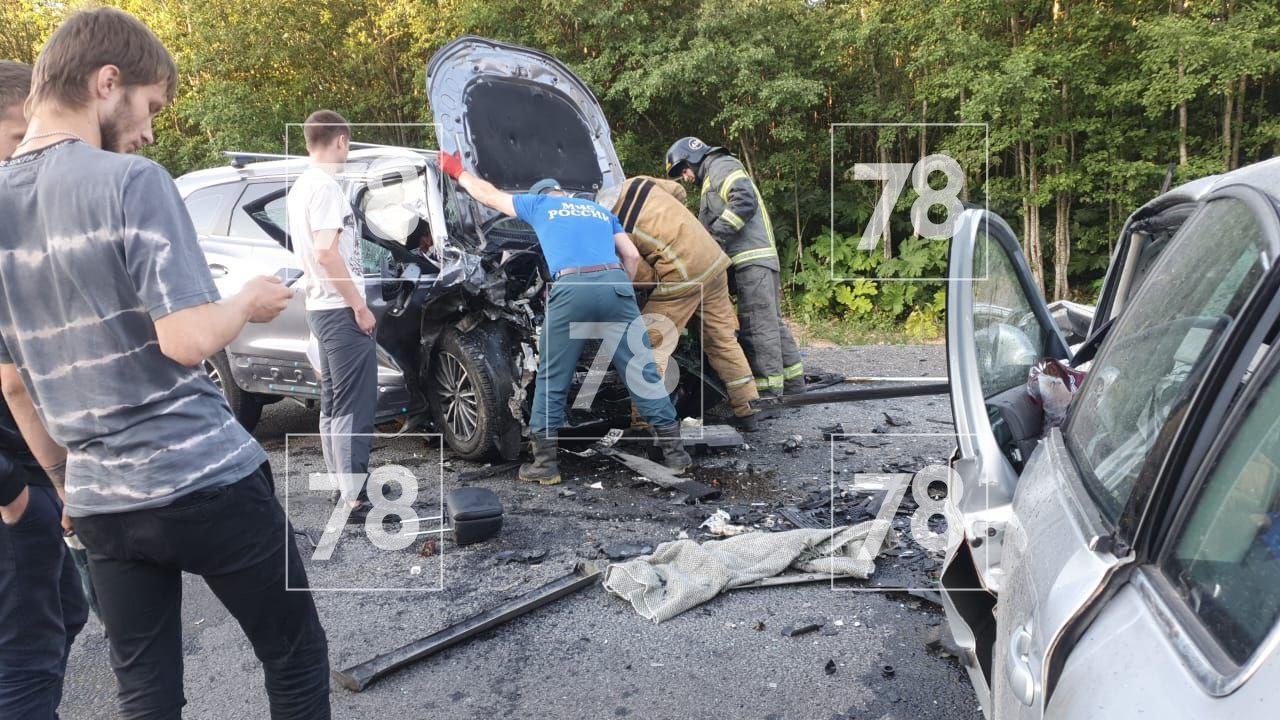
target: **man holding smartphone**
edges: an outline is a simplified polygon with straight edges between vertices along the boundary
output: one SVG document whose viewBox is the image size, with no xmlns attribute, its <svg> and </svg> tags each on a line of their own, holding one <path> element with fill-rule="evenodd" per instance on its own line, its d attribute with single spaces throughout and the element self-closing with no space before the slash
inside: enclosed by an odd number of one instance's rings
<svg viewBox="0 0 1280 720">
<path fill-rule="evenodd" d="M 364 300 L 363 265 L 360 241 L 355 232 L 354 212 L 336 176 L 349 155 L 351 132 L 349 123 L 335 111 L 319 110 L 308 116 L 303 129 L 311 165 L 295 180 L 289 192 L 286 206 L 290 239 L 305 273 L 305 302 L 309 327 L 319 346 L 321 398 L 320 430 L 322 450 L 329 473 L 338 478 L 341 502 L 346 502 L 352 510 L 348 522 L 362 522 L 371 505 L 363 497 L 377 402 L 377 366 L 374 333 L 375 319 Z"/>
</svg>

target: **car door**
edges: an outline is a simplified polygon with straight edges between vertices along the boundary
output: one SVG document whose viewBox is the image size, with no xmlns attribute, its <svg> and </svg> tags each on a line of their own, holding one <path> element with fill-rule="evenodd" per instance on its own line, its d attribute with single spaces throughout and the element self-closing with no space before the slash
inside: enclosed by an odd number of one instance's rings
<svg viewBox="0 0 1280 720">
<path fill-rule="evenodd" d="M 1170 480 L 1178 499 L 1149 523 L 1151 542 L 1139 544 L 1142 559 L 1123 584 L 1098 604 L 1102 605 L 1067 656 L 1045 713 L 1048 717 L 1118 719 L 1143 715 L 1170 719 L 1222 717 L 1249 720 L 1274 717 L 1280 678 L 1280 433 L 1280 352 L 1271 336 L 1261 343 L 1257 336 L 1247 343 L 1240 357 L 1261 359 L 1256 372 L 1248 361 L 1226 369 L 1224 381 L 1201 393 L 1201 405 L 1212 406 L 1187 432 L 1211 439 L 1202 459 L 1171 468 Z M 1263 299 L 1273 307 L 1269 325 L 1274 326 L 1276 296 Z"/>
<path fill-rule="evenodd" d="M 1004 585 L 1003 550 L 1005 530 L 1021 466 L 1038 439 L 1041 413 L 1024 389 L 1030 368 L 1043 357 L 1066 358 L 1069 351 L 1032 277 L 1013 230 L 997 215 L 976 208 L 961 213 L 951 245 L 947 302 L 947 346 L 949 379 L 958 446 L 952 465 L 961 487 L 951 489 L 949 503 L 959 510 L 963 528 L 963 542 L 949 550 L 943 574 L 944 606 L 957 644 L 966 651 L 962 659 L 983 705 L 987 706 L 994 629 L 991 622 L 995 596 Z"/>
<path fill-rule="evenodd" d="M 1017 483 L 1018 473 L 1040 434 L 1040 411 L 1024 389 L 1029 370 L 1044 357 L 1067 359 L 1070 352 L 1033 279 L 1014 232 L 998 215 L 972 208 L 961 213 L 950 252 L 947 309 L 948 368 L 958 445 L 953 467 L 963 484 L 958 509 L 979 524 L 969 528 L 972 537 L 985 538 L 972 549 L 979 552 L 982 583 L 993 592 L 1001 586 L 999 563 L 1001 537 L 991 531 L 1002 508 L 1007 508 Z"/>
<path fill-rule="evenodd" d="M 237 373 L 237 381 L 243 388 L 254 391 L 296 395 L 316 395 L 317 377 L 306 358 L 308 334 L 303 293 L 296 292 L 283 312 L 269 323 L 249 323 L 227 349 L 233 371 Z M 229 234 L 252 245 L 253 272 L 249 275 L 275 275 L 281 272 L 301 273 L 301 266 L 288 241 L 285 202 L 289 186 L 284 178 L 248 183 L 232 211 Z"/>
<path fill-rule="evenodd" d="M 1124 312 L 1117 317 L 1073 401 L 1065 423 L 1038 443 L 1016 481 L 999 559 L 1002 572 L 990 669 L 990 711 L 994 718 L 1040 718 L 1053 695 L 1063 664 L 1119 576 L 1136 559 L 1135 547 L 1161 493 L 1166 464 L 1183 462 L 1190 438 L 1176 439 L 1192 413 L 1204 379 L 1241 362 L 1239 335 L 1259 332 L 1245 311 L 1274 259 L 1273 239 L 1280 236 L 1274 208 L 1259 192 L 1232 187 L 1210 196 L 1162 251 Z"/>
<path fill-rule="evenodd" d="M 306 318 L 304 295 L 300 287 L 285 311 L 270 323 L 262 325 L 253 333 L 248 325 L 239 338 L 243 352 L 280 360 L 287 364 L 266 368 L 272 374 L 266 381 L 283 386 L 270 388 L 284 392 L 302 391 L 312 395 L 318 393 L 315 373 L 306 354 L 310 333 Z M 264 268 L 281 266 L 301 270 L 301 265 L 292 251 L 292 240 L 289 236 L 285 205 L 288 188 L 280 187 L 245 204 L 245 213 L 259 229 L 274 241 L 274 246 L 260 247 L 258 266 Z M 361 246 L 365 300 L 376 321 L 381 325 L 399 286 L 392 271 L 390 251 L 367 239 L 364 215 L 357 211 L 356 226 L 357 241 Z M 379 386 L 403 386 L 405 373 L 380 344 L 378 348 Z M 362 181 L 343 181 L 353 208 L 362 208 L 368 185 Z M 306 383 L 294 388 L 293 383 Z"/>
</svg>

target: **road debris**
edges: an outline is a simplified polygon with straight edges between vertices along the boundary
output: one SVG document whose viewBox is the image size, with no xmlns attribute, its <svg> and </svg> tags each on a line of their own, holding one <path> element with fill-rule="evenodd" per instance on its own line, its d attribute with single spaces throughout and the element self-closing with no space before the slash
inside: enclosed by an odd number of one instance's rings
<svg viewBox="0 0 1280 720">
<path fill-rule="evenodd" d="M 844 435 L 846 432 L 843 423 L 836 423 L 836 424 L 819 428 L 820 431 L 824 440 L 831 440 L 838 435 Z"/>
<path fill-rule="evenodd" d="M 502 473 L 517 469 L 521 463 L 519 461 L 490 465 L 474 470 L 462 472 L 457 474 L 456 479 L 459 484 L 466 484 L 473 481 L 487 479 Z"/>
<path fill-rule="evenodd" d="M 486 611 L 444 629 L 362 663 L 332 673 L 333 678 L 344 687 L 354 692 L 360 692 L 379 679 L 410 664 L 470 639 L 495 627 L 596 583 L 600 576 L 600 569 L 595 563 L 580 563 L 573 572 Z"/>
<path fill-rule="evenodd" d="M 421 557 L 427 558 L 434 557 L 438 552 L 438 541 L 434 537 L 423 542 L 418 553 Z"/>
<path fill-rule="evenodd" d="M 808 573 L 867 579 L 875 570 L 874 561 L 889 529 L 886 522 L 870 521 L 855 526 L 823 530 L 804 529 L 773 533 L 754 532 L 700 544 L 692 540 L 676 540 L 663 543 L 649 556 L 609 565 L 603 585 L 611 592 L 630 602 L 639 615 L 655 622 L 662 622 L 713 598 L 722 591 L 779 575 L 789 568 Z"/>
<path fill-rule="evenodd" d="M 504 565 L 512 563 L 538 564 L 542 562 L 548 554 L 548 550 L 544 549 L 515 549 L 498 552 L 494 556 L 495 565 Z"/>
<path fill-rule="evenodd" d="M 796 434 L 788 437 L 783 443 L 783 450 L 785 451 L 794 453 L 799 451 L 803 446 L 803 436 Z"/>
<path fill-rule="evenodd" d="M 818 631 L 823 625 L 822 623 L 807 621 L 787 626 L 781 631 L 781 635 L 785 637 L 796 637 Z"/>
<path fill-rule="evenodd" d="M 828 660 L 824 668 L 825 673 L 828 675 L 834 675 L 837 669 L 836 664 L 834 660 Z"/>
<path fill-rule="evenodd" d="M 912 424 L 908 419 L 901 415 L 887 412 L 882 412 L 886 422 L 889 426 L 896 427 L 908 426 Z"/>
<path fill-rule="evenodd" d="M 707 530 L 709 534 L 721 537 L 730 537 L 742 534 L 751 531 L 747 526 L 732 524 L 730 515 L 724 509 L 719 509 L 712 515 L 705 520 L 699 527 Z"/>
<path fill-rule="evenodd" d="M 684 447 L 690 452 L 706 453 L 715 450 L 727 450 L 744 448 L 745 440 L 741 432 L 731 426 L 722 424 L 703 426 L 690 426 L 681 424 L 681 436 Z"/>
<path fill-rule="evenodd" d="M 604 545 L 598 550 L 605 555 L 608 559 L 616 561 L 622 560 L 626 560 L 640 556 L 647 555 L 654 551 L 654 546 L 648 544 L 628 543 L 615 543 Z"/>
<path fill-rule="evenodd" d="M 611 447 L 597 445 L 586 452 L 613 460 L 626 467 L 641 477 L 646 482 L 655 484 L 665 488 L 684 493 L 694 500 L 698 500 L 715 497 L 720 494 L 720 490 L 696 481 L 681 478 L 664 466 L 651 460 L 617 450 Z"/>
</svg>

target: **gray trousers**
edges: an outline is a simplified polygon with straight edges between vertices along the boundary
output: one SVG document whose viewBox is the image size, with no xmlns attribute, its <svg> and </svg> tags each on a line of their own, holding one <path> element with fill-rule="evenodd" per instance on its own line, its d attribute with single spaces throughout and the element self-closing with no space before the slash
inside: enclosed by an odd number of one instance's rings
<svg viewBox="0 0 1280 720">
<path fill-rule="evenodd" d="M 796 393 L 804 387 L 804 370 L 798 347 L 781 315 L 781 291 L 779 271 L 760 265 L 747 265 L 734 268 L 734 277 L 738 299 L 739 339 L 755 378 L 757 389 L 761 395 L 782 395 L 785 389 Z"/>
<path fill-rule="evenodd" d="M 309 311 L 307 317 L 311 332 L 318 339 L 320 364 L 321 408 L 319 426 L 322 450 L 328 472 L 338 476 L 341 495 L 344 500 L 357 499 L 367 477 L 377 399 L 377 363 L 374 339 L 360 330 L 350 308 L 332 310 Z"/>
</svg>

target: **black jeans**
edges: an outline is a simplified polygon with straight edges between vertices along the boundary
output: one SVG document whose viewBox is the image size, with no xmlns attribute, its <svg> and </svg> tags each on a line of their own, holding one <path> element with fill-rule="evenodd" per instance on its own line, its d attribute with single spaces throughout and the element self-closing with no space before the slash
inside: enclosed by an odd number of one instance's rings
<svg viewBox="0 0 1280 720">
<path fill-rule="evenodd" d="M 60 521 L 63 506 L 52 487 L 30 486 L 28 507 L 14 527 L 0 524 L 0 718 L 43 720 L 57 717 L 56 710 L 62 697 L 63 679 L 69 649 L 87 618 L 87 606 L 78 575 L 62 536 Z"/>
<path fill-rule="evenodd" d="M 76 530 L 89 551 L 90 569 L 111 647 L 111 662 L 118 680 L 121 715 L 127 719 L 179 718 L 184 704 L 181 614 L 181 572 L 200 575 L 241 626 L 263 665 L 272 719 L 326 719 L 330 717 L 327 643 L 309 590 L 286 590 L 286 554 L 288 588 L 307 588 L 307 577 L 289 525 L 276 498 L 269 466 L 265 464 L 251 475 L 233 484 L 185 495 L 167 507 L 76 518 Z"/>
</svg>

